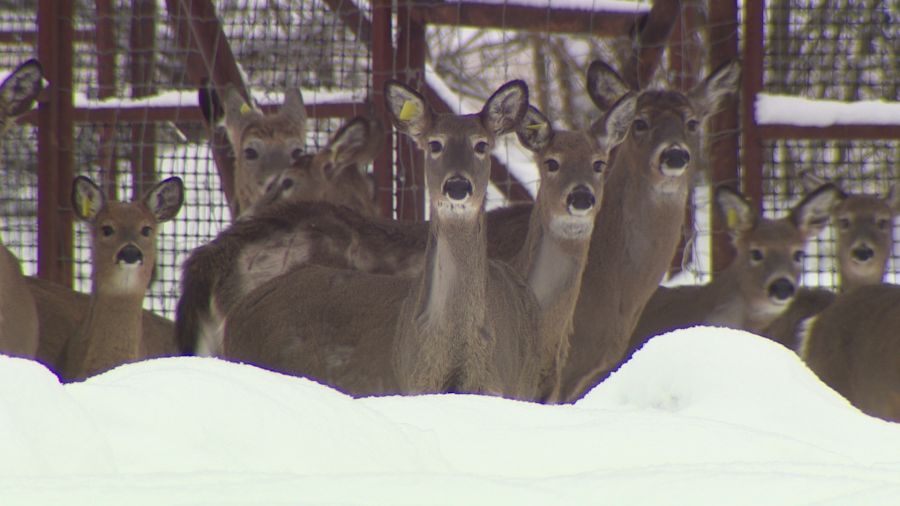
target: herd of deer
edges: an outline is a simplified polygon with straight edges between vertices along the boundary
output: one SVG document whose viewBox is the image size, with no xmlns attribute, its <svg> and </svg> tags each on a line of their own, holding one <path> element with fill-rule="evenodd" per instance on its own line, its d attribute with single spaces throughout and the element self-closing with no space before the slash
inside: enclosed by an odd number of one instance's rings
<svg viewBox="0 0 900 506">
<path fill-rule="evenodd" d="M 500 86 L 475 115 L 438 114 L 421 94 L 398 81 L 389 81 L 383 91 L 392 125 L 423 150 L 430 223 L 408 223 L 379 217 L 365 167 L 380 149 L 382 123 L 361 116 L 348 121 L 316 154 L 305 153 L 306 111 L 299 91 L 289 90 L 278 113 L 265 115 L 232 90 L 204 111 L 210 121 L 223 121 L 236 158 L 234 223 L 210 242 L 194 250 L 183 266 L 182 291 L 174 324 L 140 308 L 155 262 L 157 225 L 176 216 L 184 199 L 179 178 L 162 181 L 136 203 L 111 202 L 89 178 L 76 177 L 71 195 L 74 214 L 90 226 L 93 252 L 93 287 L 90 297 L 22 273 L 17 259 L 4 248 L 0 260 L 0 352 L 41 360 L 65 381 L 79 380 L 133 360 L 180 354 L 210 355 L 321 381 L 353 395 L 467 392 L 554 403 L 576 401 L 651 337 L 670 329 L 704 323 L 745 329 L 773 339 L 797 351 L 815 373 L 864 411 L 893 421 L 900 418 L 900 286 L 882 284 L 892 245 L 893 218 L 900 212 L 900 191 L 886 196 L 852 195 L 807 173 L 808 194 L 783 219 L 764 219 L 738 191 L 720 185 L 714 199 L 725 215 L 737 254 L 731 266 L 706 285 L 668 289 L 659 286 L 682 234 L 684 211 L 701 154 L 703 124 L 738 87 L 739 65 L 731 62 L 715 71 L 689 92 L 630 88 L 611 66 L 597 60 L 588 69 L 587 88 L 603 116 L 584 132 L 557 130 L 529 101 L 526 83 L 516 80 Z M 512 131 L 533 155 L 542 182 L 534 204 L 484 211 L 493 148 L 499 137 Z M 836 224 L 841 293 L 799 287 L 805 244 L 829 224 Z M 0 86 L 4 128 L 32 106 L 43 84 L 39 63 L 29 60 Z"/>
</svg>

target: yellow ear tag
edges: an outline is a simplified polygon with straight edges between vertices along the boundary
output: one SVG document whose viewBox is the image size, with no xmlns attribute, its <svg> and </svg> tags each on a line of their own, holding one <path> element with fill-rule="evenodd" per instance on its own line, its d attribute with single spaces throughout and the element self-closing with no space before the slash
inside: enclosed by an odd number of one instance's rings
<svg viewBox="0 0 900 506">
<path fill-rule="evenodd" d="M 733 229 L 737 226 L 738 222 L 738 212 L 734 209 L 728 209 L 726 213 L 726 217 L 727 225 L 729 228 Z"/>
<path fill-rule="evenodd" d="M 536 130 L 538 130 L 543 128 L 548 124 L 544 123 L 535 123 L 526 126 L 527 129 Z"/>
<path fill-rule="evenodd" d="M 81 200 L 82 207 L 81 211 L 81 215 L 86 217 L 90 215 L 91 207 L 92 209 L 93 200 L 91 195 L 86 195 Z"/>
<path fill-rule="evenodd" d="M 250 112 L 251 112 L 251 107 L 245 101 L 240 108 L 240 113 L 242 114 L 246 114 Z"/>
<path fill-rule="evenodd" d="M 400 113 L 398 117 L 401 121 L 408 121 L 419 115 L 419 109 L 418 105 L 414 102 L 410 101 L 405 101 L 401 109 Z"/>
</svg>

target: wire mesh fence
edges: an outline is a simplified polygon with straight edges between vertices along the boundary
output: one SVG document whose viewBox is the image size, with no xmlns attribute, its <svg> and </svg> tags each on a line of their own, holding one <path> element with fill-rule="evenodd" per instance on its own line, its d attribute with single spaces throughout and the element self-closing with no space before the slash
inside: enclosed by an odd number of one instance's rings
<svg viewBox="0 0 900 506">
<path fill-rule="evenodd" d="M 162 228 L 157 276 L 145 306 L 171 318 L 179 291 L 180 265 L 191 249 L 215 236 L 231 220 L 215 165 L 211 161 L 206 128 L 185 111 L 196 107 L 196 86 L 185 69 L 187 47 L 180 43 L 163 0 L 75 1 L 74 92 L 79 109 L 133 107 L 132 98 L 148 95 L 172 109 L 169 117 L 116 113 L 100 122 L 80 122 L 76 128 L 76 172 L 115 183 L 120 198 L 131 198 L 136 177 L 160 179 L 177 174 L 187 183 L 186 205 L 176 220 Z M 355 2 L 360 15 L 352 25 L 327 0 L 225 0 L 214 3 L 219 21 L 252 92 L 262 103 L 279 103 L 286 87 L 301 87 L 308 105 L 338 94 L 358 103 L 373 95 L 372 2 Z M 508 26 L 476 28 L 453 22 L 425 27 L 425 78 L 433 87 L 450 92 L 444 96 L 451 106 L 475 107 L 505 80 L 524 77 L 532 89 L 532 101 L 561 127 L 582 128 L 600 115 L 585 91 L 584 70 L 592 59 L 601 58 L 621 67 L 634 45 L 630 32 L 603 38 L 586 33 L 518 30 Z M 898 12 L 890 1 L 810 0 L 769 1 L 766 13 L 765 91 L 843 99 L 898 98 L 897 68 Z M 765 207 L 777 215 L 796 200 L 799 186 L 794 177 L 797 168 L 811 166 L 824 177 L 841 177 L 848 191 L 870 190 L 884 193 L 895 177 L 897 141 L 777 141 L 767 146 Z M 26 124 L 15 127 L 2 142 L 0 205 L 3 240 L 22 260 L 27 274 L 36 272 L 36 128 Z M 664 42 L 660 68 L 649 84 L 675 86 L 698 81 L 706 71 L 710 41 L 709 5 L 703 0 L 684 0 L 675 36 Z M 10 69 L 36 54 L 36 12 L 33 0 L 0 0 L 0 69 Z M 697 210 L 689 264 L 697 280 L 709 279 L 709 199 L 706 185 L 693 195 Z M 510 173 L 534 192 L 538 174 L 513 140 L 497 151 Z M 827 234 L 813 248 L 808 268 L 817 273 L 807 280 L 827 287 L 834 283 L 833 266 L 824 257 L 831 251 Z M 90 257 L 83 226 L 78 226 L 74 256 L 77 290 L 89 291 Z M 339 127 L 343 119 L 312 116 L 308 119 L 309 147 L 316 150 Z M 507 203 L 507 198 L 495 188 L 490 192 L 490 207 Z M 384 75 L 416 70 L 403 67 L 404 54 Z M 636 3 L 632 15 L 635 21 L 649 9 L 649 2 Z M 542 11 L 549 27 L 554 3 L 548 1 Z M 422 7 L 422 2 L 399 2 L 403 5 Z M 144 125 L 154 125 L 149 136 Z"/>
</svg>

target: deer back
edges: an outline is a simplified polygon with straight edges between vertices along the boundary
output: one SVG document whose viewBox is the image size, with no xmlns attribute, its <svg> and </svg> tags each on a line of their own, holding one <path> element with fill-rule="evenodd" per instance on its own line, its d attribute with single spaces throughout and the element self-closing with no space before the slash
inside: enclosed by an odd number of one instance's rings
<svg viewBox="0 0 900 506">
<path fill-rule="evenodd" d="M 861 286 L 840 294 L 830 305 L 808 323 L 799 350 L 801 357 L 820 379 L 865 413 L 900 423 L 900 331 L 900 286 L 887 284 Z"/>
</svg>

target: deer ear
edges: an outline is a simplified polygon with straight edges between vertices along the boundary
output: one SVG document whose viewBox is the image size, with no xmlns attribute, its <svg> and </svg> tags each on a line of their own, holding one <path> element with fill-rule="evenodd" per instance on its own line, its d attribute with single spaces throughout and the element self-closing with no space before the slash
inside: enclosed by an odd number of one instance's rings
<svg viewBox="0 0 900 506">
<path fill-rule="evenodd" d="M 523 80 L 513 80 L 498 88 L 487 101 L 479 114 L 482 123 L 493 135 L 498 136 L 513 131 L 518 127 L 526 113 L 528 106 L 528 88 Z"/>
<path fill-rule="evenodd" d="M 106 206 L 106 198 L 101 188 L 94 183 L 91 179 L 85 176 L 78 176 L 73 180 L 71 199 L 75 215 L 79 219 L 90 223 L 94 221 L 99 212 Z"/>
<path fill-rule="evenodd" d="M 826 183 L 808 194 L 791 210 L 790 216 L 792 221 L 806 238 L 810 238 L 819 234 L 827 225 L 833 208 L 842 198 L 842 193 L 833 183 Z"/>
<path fill-rule="evenodd" d="M 397 80 L 390 80 L 385 83 L 384 95 L 387 103 L 387 108 L 392 122 L 398 131 L 417 139 L 424 135 L 433 126 L 434 114 L 422 95 Z"/>
<path fill-rule="evenodd" d="M 254 107 L 247 103 L 238 91 L 236 87 L 232 85 L 227 88 L 225 92 L 224 115 L 224 120 L 226 129 L 230 142 L 235 149 L 238 149 L 240 145 L 240 137 L 244 126 L 247 122 L 248 117 L 257 116 L 260 114 Z"/>
<path fill-rule="evenodd" d="M 588 94 L 598 109 L 602 111 L 607 111 L 626 94 L 634 90 L 628 85 L 614 69 L 602 60 L 595 60 L 589 66 L 587 72 L 587 84 Z"/>
<path fill-rule="evenodd" d="M 637 94 L 633 93 L 628 93 L 612 106 L 602 120 L 605 126 L 602 137 L 604 138 L 602 144 L 606 146 L 607 152 L 622 142 L 625 138 L 634 119 L 637 100 Z"/>
<path fill-rule="evenodd" d="M 520 143 L 526 148 L 533 152 L 538 153 L 544 150 L 551 142 L 554 134 L 553 129 L 549 121 L 539 110 L 534 107 L 529 105 L 526 113 L 516 132 Z"/>
<path fill-rule="evenodd" d="M 740 192 L 728 186 L 722 186 L 716 187 L 715 197 L 716 201 L 726 218 L 726 224 L 730 234 L 734 237 L 744 232 L 751 230 L 756 226 L 758 217 L 753 207 Z"/>
<path fill-rule="evenodd" d="M 884 199 L 885 203 L 890 207 L 892 211 L 895 215 L 900 214 L 900 190 L 897 189 L 896 185 L 892 185 L 889 189 L 887 194 Z"/>
<path fill-rule="evenodd" d="M 689 92 L 689 96 L 696 107 L 698 115 L 704 119 L 718 111 L 727 95 L 737 92 L 740 78 L 740 63 L 735 60 L 722 65 Z"/>
<path fill-rule="evenodd" d="M 198 105 L 205 121 L 208 126 L 214 126 L 221 122 L 224 117 L 224 109 L 219 96 L 215 89 L 207 82 L 198 88 Z"/>
<path fill-rule="evenodd" d="M 337 174 L 345 167 L 354 162 L 361 153 L 365 151 L 370 142 L 369 122 L 365 118 L 356 117 L 345 124 L 333 135 L 328 144 L 327 148 L 331 153 L 331 169 L 326 172 L 326 176 L 330 178 Z"/>
<path fill-rule="evenodd" d="M 0 99 L 7 109 L 1 112 L 12 119 L 31 110 L 39 94 L 44 86 L 43 70 L 41 64 L 35 59 L 30 59 L 13 70 L 0 86 Z"/>
<path fill-rule="evenodd" d="M 156 218 L 157 222 L 161 223 L 173 219 L 179 211 L 183 203 L 184 197 L 184 189 L 182 180 L 178 177 L 171 177 L 159 183 L 144 196 L 143 201 L 147 207 Z"/>
<path fill-rule="evenodd" d="M 306 110 L 301 92 L 298 88 L 290 88 L 286 90 L 284 102 L 279 110 L 279 114 L 286 117 L 291 118 L 294 122 L 298 123 L 300 128 L 305 131 L 305 124 L 307 117 Z"/>
</svg>

